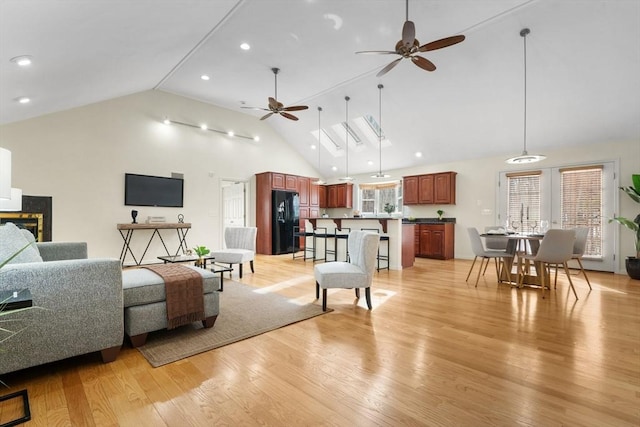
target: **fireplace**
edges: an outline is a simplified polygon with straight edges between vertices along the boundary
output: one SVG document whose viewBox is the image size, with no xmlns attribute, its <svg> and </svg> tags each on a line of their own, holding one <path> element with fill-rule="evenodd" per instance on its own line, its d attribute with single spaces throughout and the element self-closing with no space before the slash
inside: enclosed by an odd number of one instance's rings
<svg viewBox="0 0 640 427">
<path fill-rule="evenodd" d="M 22 196 L 22 211 L 18 212 L 0 212 L 0 224 L 11 222 L 20 228 L 28 229 L 33 234 L 37 241 L 52 241 L 52 198 L 40 196 Z"/>
</svg>

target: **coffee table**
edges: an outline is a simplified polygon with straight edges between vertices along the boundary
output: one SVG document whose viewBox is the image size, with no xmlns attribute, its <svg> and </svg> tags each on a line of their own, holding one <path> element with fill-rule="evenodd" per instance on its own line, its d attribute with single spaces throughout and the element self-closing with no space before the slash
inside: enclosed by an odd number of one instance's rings
<svg viewBox="0 0 640 427">
<path fill-rule="evenodd" d="M 161 260 L 166 263 L 195 262 L 200 258 L 202 258 L 204 263 L 202 267 L 206 269 L 207 265 L 207 260 L 212 260 L 216 258 L 212 255 L 208 255 L 201 257 L 196 256 L 198 255 L 168 255 L 166 256 L 158 256 L 157 258 Z"/>
<path fill-rule="evenodd" d="M 224 273 L 226 272 L 230 272 L 230 274 L 233 270 L 234 269 L 229 266 L 225 266 L 220 264 L 214 263 L 212 263 L 210 270 L 211 271 L 215 274 L 216 273 L 220 273 L 220 286 L 219 291 L 221 292 L 223 291 L 223 287 Z"/>
</svg>

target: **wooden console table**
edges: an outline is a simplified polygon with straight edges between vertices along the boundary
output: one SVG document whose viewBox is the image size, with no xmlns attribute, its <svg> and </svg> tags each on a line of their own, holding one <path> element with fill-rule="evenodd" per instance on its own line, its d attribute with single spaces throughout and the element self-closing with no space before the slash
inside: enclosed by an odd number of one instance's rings
<svg viewBox="0 0 640 427">
<path fill-rule="evenodd" d="M 140 265 L 154 237 L 157 235 L 162 243 L 167 255 L 171 256 L 159 230 L 172 229 L 177 231 L 179 241 L 179 245 L 174 255 L 177 256 L 181 250 L 187 251 L 186 234 L 191 227 L 191 223 L 149 223 L 139 224 L 125 223 L 116 225 L 124 241 L 120 257 L 121 263 L 123 266 L 128 253 L 130 254 L 136 265 Z M 130 246 L 131 239 L 135 230 L 153 230 L 142 256 L 138 260 L 135 256 Z"/>
</svg>

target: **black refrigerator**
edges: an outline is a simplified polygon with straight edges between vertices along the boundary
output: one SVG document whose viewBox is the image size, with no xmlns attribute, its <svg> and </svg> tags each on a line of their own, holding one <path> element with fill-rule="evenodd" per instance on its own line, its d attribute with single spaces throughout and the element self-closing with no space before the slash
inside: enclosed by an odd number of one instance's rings
<svg viewBox="0 0 640 427">
<path fill-rule="evenodd" d="M 279 254 L 294 253 L 299 250 L 299 238 L 294 239 L 293 235 L 294 227 L 299 225 L 299 195 L 297 192 L 274 190 L 272 194 L 272 254 L 276 255 Z"/>
</svg>

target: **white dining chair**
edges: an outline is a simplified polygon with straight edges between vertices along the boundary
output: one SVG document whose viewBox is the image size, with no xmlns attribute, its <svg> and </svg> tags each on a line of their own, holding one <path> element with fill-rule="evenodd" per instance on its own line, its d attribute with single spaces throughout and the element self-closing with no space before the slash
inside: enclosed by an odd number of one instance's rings
<svg viewBox="0 0 640 427">
<path fill-rule="evenodd" d="M 500 258 L 500 264 L 505 272 L 509 282 L 511 282 L 511 277 L 509 269 L 504 267 L 504 258 L 512 258 L 514 254 L 507 253 L 506 250 L 493 250 L 485 249 L 480 235 L 477 229 L 473 227 L 469 227 L 467 230 L 469 235 L 471 246 L 475 256 L 472 264 L 467 276 L 466 281 L 468 281 L 477 259 L 481 257 L 481 261 L 476 279 L 475 286 L 477 287 L 480 275 L 484 275 L 485 271 L 490 259 L 494 259 L 496 269 L 496 273 L 499 281 L 501 276 L 498 260 Z M 486 259 L 486 265 L 484 263 Z"/>
<path fill-rule="evenodd" d="M 519 285 L 522 286 L 525 273 L 530 267 L 532 261 L 536 267 L 536 272 L 539 278 L 542 298 L 544 298 L 545 288 L 550 286 L 550 268 L 562 266 L 568 278 L 572 290 L 577 300 L 578 298 L 577 294 L 572 282 L 568 269 L 567 262 L 572 258 L 575 239 L 575 230 L 569 230 L 553 229 L 546 232 L 541 242 L 537 253 L 522 255 L 524 262 L 523 269 L 519 274 Z"/>
</svg>

